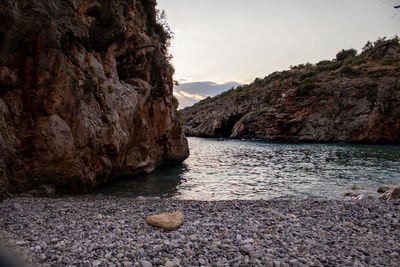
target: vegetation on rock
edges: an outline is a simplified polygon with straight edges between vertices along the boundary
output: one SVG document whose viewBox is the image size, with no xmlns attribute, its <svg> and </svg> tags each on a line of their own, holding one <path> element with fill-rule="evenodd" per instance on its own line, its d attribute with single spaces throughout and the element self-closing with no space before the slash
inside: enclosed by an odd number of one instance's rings
<svg viewBox="0 0 400 267">
<path fill-rule="evenodd" d="M 309 63 L 291 66 L 290 70 L 273 73 L 263 79 L 258 78 L 252 83 L 226 91 L 212 98 L 207 98 L 190 107 L 183 109 L 184 130 L 187 135 L 210 137 L 222 137 L 293 141 L 316 141 L 321 142 L 338 141 L 374 143 L 390 142 L 400 143 L 400 89 L 400 47 L 398 36 L 392 39 L 381 38 L 374 42 L 368 42 L 359 55 L 355 49 L 340 50 L 334 60 L 323 60 L 315 64 Z"/>
</svg>

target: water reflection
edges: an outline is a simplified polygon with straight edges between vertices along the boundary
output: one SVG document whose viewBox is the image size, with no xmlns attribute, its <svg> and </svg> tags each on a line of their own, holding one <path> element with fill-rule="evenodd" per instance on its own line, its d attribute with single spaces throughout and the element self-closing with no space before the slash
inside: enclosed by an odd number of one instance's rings
<svg viewBox="0 0 400 267">
<path fill-rule="evenodd" d="M 178 187 L 183 181 L 183 174 L 188 171 L 188 167 L 185 163 L 159 167 L 153 173 L 146 175 L 140 175 L 131 177 L 127 177 L 105 184 L 93 192 L 95 194 L 101 194 L 117 196 L 135 197 L 142 196 L 147 196 L 165 198 L 171 197 L 179 195 Z"/>
<path fill-rule="evenodd" d="M 362 188 L 361 193 L 373 193 L 380 185 L 392 185 L 400 183 L 400 146 L 390 146 L 335 144 L 293 144 L 252 141 L 188 138 L 191 152 L 190 156 L 183 164 L 161 167 L 150 175 L 134 177 L 103 186 L 98 192 L 130 196 L 148 196 L 171 197 L 183 199 L 212 200 L 235 199 L 254 199 L 320 197 L 338 198 L 351 187 L 356 185 Z"/>
</svg>

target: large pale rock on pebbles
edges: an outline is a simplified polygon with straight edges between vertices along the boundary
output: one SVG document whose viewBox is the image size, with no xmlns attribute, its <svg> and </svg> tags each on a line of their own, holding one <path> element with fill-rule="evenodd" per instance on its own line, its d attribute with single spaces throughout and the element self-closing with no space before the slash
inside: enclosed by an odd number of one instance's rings
<svg viewBox="0 0 400 267">
<path fill-rule="evenodd" d="M 166 230 L 171 231 L 176 229 L 183 224 L 184 220 L 184 215 L 180 212 L 176 212 L 172 213 L 166 212 L 168 213 L 164 213 L 156 215 L 151 216 L 146 219 L 146 221 L 148 224 L 153 226 L 162 228 Z"/>
</svg>

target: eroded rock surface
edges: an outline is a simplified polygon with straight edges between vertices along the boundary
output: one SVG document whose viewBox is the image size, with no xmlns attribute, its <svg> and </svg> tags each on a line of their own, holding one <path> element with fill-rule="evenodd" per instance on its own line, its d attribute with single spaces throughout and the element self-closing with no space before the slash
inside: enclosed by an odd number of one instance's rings
<svg viewBox="0 0 400 267">
<path fill-rule="evenodd" d="M 215 97 L 206 99 L 192 106 L 182 110 L 185 134 L 190 136 L 256 139 L 296 142 L 334 142 L 375 143 L 400 143 L 400 46 L 398 39 L 377 41 L 375 45 L 365 50 L 362 54 L 342 60 L 322 61 L 315 65 L 305 65 L 293 68 L 289 71 L 277 72 L 262 79 L 256 79 L 251 85 L 245 85 L 223 93 Z"/>
<path fill-rule="evenodd" d="M 30 190 L 44 184 L 55 187 L 59 192 L 69 192 L 86 191 L 99 184 L 122 175 L 131 175 L 144 172 L 150 172 L 160 165 L 184 160 L 189 155 L 188 147 L 172 103 L 172 79 L 173 69 L 166 57 L 166 33 L 156 19 L 155 0 L 58 0 L 52 1 L 32 0 L 28 1 L 1 1 L 0 9 L 0 195 Z"/>
</svg>

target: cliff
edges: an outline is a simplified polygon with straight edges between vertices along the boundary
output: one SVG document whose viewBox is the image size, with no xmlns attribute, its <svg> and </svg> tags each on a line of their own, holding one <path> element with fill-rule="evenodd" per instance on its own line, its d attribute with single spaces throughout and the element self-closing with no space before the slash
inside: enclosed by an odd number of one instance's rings
<svg viewBox="0 0 400 267">
<path fill-rule="evenodd" d="M 187 141 L 183 134 L 172 100 L 172 80 L 173 68 L 168 62 L 166 54 L 168 33 L 156 19 L 156 0 L 47 0 L 11 1 L 7 0 L 0 2 L 0 197 L 37 188 L 53 188 L 60 193 L 85 192 L 102 183 L 118 177 L 153 171 L 157 166 L 184 160 L 189 154 Z"/>
<path fill-rule="evenodd" d="M 181 111 L 184 123 L 184 133 L 189 136 L 239 138 L 299 142 L 339 142 L 370 143 L 400 143 L 400 45 L 397 37 L 391 40 L 381 39 L 372 44 L 368 43 L 360 55 L 353 49 L 340 51 L 334 61 L 324 60 L 315 65 L 309 64 L 296 66 L 287 71 L 273 73 L 263 79 L 256 79 L 252 84 L 241 86 L 236 89 L 225 92 L 215 97 L 206 99 Z"/>
</svg>

